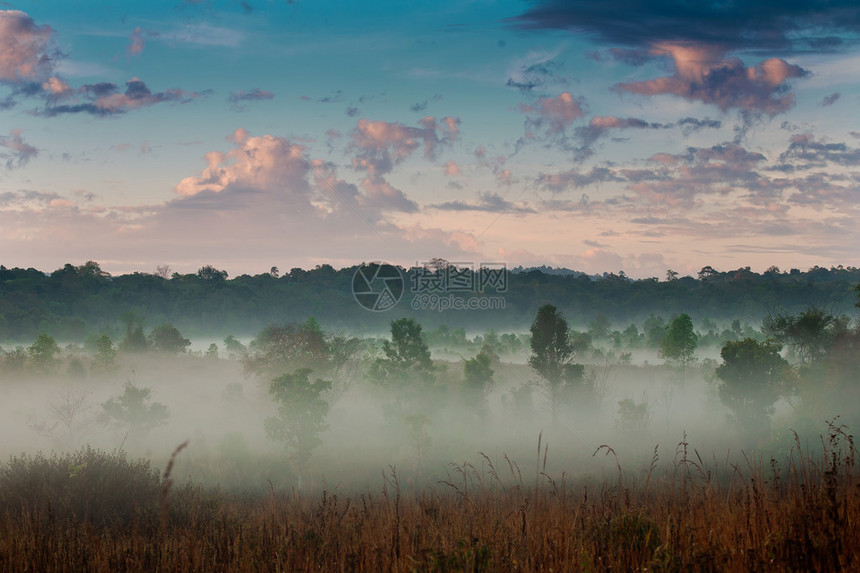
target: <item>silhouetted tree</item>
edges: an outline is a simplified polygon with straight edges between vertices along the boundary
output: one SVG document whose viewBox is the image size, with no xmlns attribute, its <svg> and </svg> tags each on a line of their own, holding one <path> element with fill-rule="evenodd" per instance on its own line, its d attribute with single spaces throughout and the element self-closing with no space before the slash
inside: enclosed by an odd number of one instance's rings
<svg viewBox="0 0 860 573">
<path fill-rule="evenodd" d="M 143 331 L 143 318 L 138 315 L 135 311 L 131 310 L 123 313 L 120 318 L 126 329 L 126 333 L 124 338 L 120 343 L 120 349 L 126 352 L 142 352 L 146 351 L 148 346 L 146 338 Z"/>
<path fill-rule="evenodd" d="M 660 356 L 669 361 L 675 361 L 680 363 L 684 369 L 688 364 L 694 360 L 694 356 L 697 345 L 697 336 L 694 331 L 691 319 L 687 314 L 682 313 L 678 317 L 674 318 L 666 329 L 666 334 L 663 338 L 660 345 Z"/>
<path fill-rule="evenodd" d="M 798 359 L 801 366 L 813 366 L 822 360 L 836 335 L 847 328 L 847 318 L 835 316 L 821 309 L 812 307 L 795 317 L 783 314 L 769 315 L 763 321 L 762 330 L 777 341 L 788 346 L 790 350 Z"/>
<path fill-rule="evenodd" d="M 54 338 L 44 333 L 39 335 L 37 339 L 27 350 L 30 362 L 37 371 L 48 372 L 53 371 L 57 366 L 59 361 L 58 356 L 61 351 Z"/>
<path fill-rule="evenodd" d="M 793 373 L 789 364 L 779 353 L 783 346 L 773 341 L 760 342 L 746 337 L 743 341 L 728 341 L 720 352 L 724 363 L 716 368 L 715 373 L 719 380 L 717 388 L 721 401 L 731 410 L 735 421 L 752 435 L 769 430 L 769 418 L 773 411 L 773 407 L 780 395 L 791 393 Z"/>
<path fill-rule="evenodd" d="M 573 362 L 578 349 L 575 345 L 567 322 L 555 306 L 548 304 L 540 307 L 530 328 L 531 338 L 530 344 L 532 352 L 528 363 L 546 382 L 550 403 L 555 415 L 558 407 L 563 386 L 575 384 L 583 379 L 584 367 Z"/>
<path fill-rule="evenodd" d="M 421 325 L 412 318 L 402 318 L 391 323 L 391 341 L 383 340 L 383 349 L 384 357 L 378 358 L 375 363 L 374 373 L 377 374 L 375 381 L 383 385 L 398 387 L 416 383 L 429 384 L 435 380 L 434 367 L 431 357 L 430 351 L 423 334 Z"/>
<path fill-rule="evenodd" d="M 138 387 L 127 381 L 121 395 L 112 397 L 102 404 L 102 412 L 99 419 L 104 423 L 127 429 L 132 436 L 139 437 L 153 428 L 166 423 L 169 416 L 168 408 L 163 404 L 156 402 L 150 403 L 151 389 Z"/>
<path fill-rule="evenodd" d="M 202 280 L 221 282 L 226 280 L 228 276 L 228 271 L 220 270 L 211 265 L 206 265 L 197 270 L 197 277 Z"/>
<path fill-rule="evenodd" d="M 465 398 L 470 407 L 483 409 L 485 406 L 485 397 L 492 387 L 494 372 L 491 366 L 492 359 L 490 354 L 481 351 L 473 358 L 464 361 L 464 384 Z"/>
<path fill-rule="evenodd" d="M 107 372 L 115 368 L 115 363 L 117 350 L 109 336 L 105 335 L 101 335 L 95 341 L 95 352 L 93 358 L 93 363 L 92 368 L 97 371 L 103 372 Z"/>
<path fill-rule="evenodd" d="M 162 352 L 177 354 L 185 352 L 191 343 L 189 339 L 183 337 L 179 330 L 169 323 L 165 323 L 154 328 L 150 334 L 148 340 L 153 349 Z"/>
<path fill-rule="evenodd" d="M 276 403 L 278 411 L 277 415 L 266 418 L 264 428 L 269 438 L 282 443 L 297 475 L 299 488 L 302 484 L 302 476 L 313 450 L 322 443 L 318 435 L 328 428 L 325 422 L 329 407 L 328 403 L 322 398 L 322 394 L 331 389 L 331 382 L 319 378 L 314 382 L 310 382 L 308 377 L 311 372 L 310 368 L 303 368 L 291 373 L 285 374 L 272 380 L 269 391 Z"/>
</svg>

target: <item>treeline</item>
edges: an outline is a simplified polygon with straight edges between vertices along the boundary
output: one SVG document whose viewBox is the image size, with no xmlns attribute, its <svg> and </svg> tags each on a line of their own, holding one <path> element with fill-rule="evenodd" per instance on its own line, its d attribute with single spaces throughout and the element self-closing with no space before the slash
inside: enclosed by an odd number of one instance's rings
<svg viewBox="0 0 860 573">
<path fill-rule="evenodd" d="M 266 273 L 229 278 L 226 272 L 208 265 L 191 274 L 172 273 L 163 267 L 157 272 L 111 276 L 93 261 L 77 266 L 69 264 L 52 272 L 0 266 L 0 341 L 33 340 L 39 333 L 50 332 L 60 340 L 80 341 L 95 333 L 122 334 L 121 317 L 128 311 L 147 318 L 148 326 L 171 322 L 190 336 L 235 334 L 249 335 L 274 322 L 302 322 L 314 316 L 327 328 L 383 332 L 392 318 L 388 312 L 370 312 L 357 303 L 352 294 L 353 279 L 359 265 L 337 270 L 326 264 L 310 270 L 296 268 L 281 275 L 275 267 Z M 404 282 L 402 297 L 396 308 L 397 314 L 413 317 L 432 329 L 442 324 L 474 330 L 527 328 L 539 307 L 551 301 L 578 327 L 600 318 L 623 324 L 642 320 L 650 314 L 669 318 L 685 311 L 697 322 L 707 319 L 721 323 L 738 317 L 756 323 L 772 311 L 796 313 L 813 304 L 834 313 L 851 312 L 860 278 L 860 269 L 838 267 L 783 271 L 773 267 L 760 275 L 747 267 L 722 273 L 707 266 L 695 277 L 681 277 L 669 270 L 666 277 L 633 280 L 621 273 L 595 277 L 577 273 L 561 274 L 538 269 L 507 272 L 503 287 L 495 289 L 493 295 L 504 300 L 504 310 L 467 309 L 443 312 L 432 306 L 417 308 L 412 303 L 423 293 L 414 291 L 409 277 L 419 270 L 426 279 L 427 269 L 400 269 Z M 437 262 L 431 271 L 440 275 L 447 272 L 446 262 Z M 440 293 L 460 297 L 487 296 L 479 292 Z"/>
</svg>

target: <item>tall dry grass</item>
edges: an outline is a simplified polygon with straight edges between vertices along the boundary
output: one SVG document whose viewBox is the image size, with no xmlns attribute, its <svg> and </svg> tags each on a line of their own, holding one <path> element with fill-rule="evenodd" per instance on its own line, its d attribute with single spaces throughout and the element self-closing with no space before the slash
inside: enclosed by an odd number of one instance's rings
<svg viewBox="0 0 860 573">
<path fill-rule="evenodd" d="M 803 449 L 798 439 L 788 458 L 780 461 L 747 456 L 742 464 L 706 462 L 683 439 L 669 460 L 660 460 L 656 450 L 649 466 L 630 472 L 618 464 L 617 474 L 599 483 L 546 475 L 546 452 L 538 449 L 537 468 L 525 472 L 507 457 L 496 463 L 484 455 L 480 464 L 450 464 L 447 479 L 417 492 L 405 488 L 395 467 L 384 470 L 378 491 L 344 497 L 327 491 L 311 495 L 271 490 L 263 496 L 240 496 L 188 486 L 172 487 L 169 467 L 181 448 L 176 449 L 159 483 L 147 464 L 89 450 L 50 465 L 36 458 L 14 460 L 0 471 L 0 571 L 590 571 L 594 570 L 647 571 L 857 570 L 860 566 L 858 453 L 846 428 L 833 422 L 816 450 Z M 111 479 L 101 479 L 101 490 L 69 485 L 97 462 Z M 35 483 L 34 471 L 51 487 L 32 488 L 28 496 L 22 486 Z M 123 503 L 110 490 L 133 483 Z M 111 501 L 97 512 L 86 510 L 101 496 Z M 602 445 L 594 454 L 614 456 L 612 448 Z"/>
</svg>

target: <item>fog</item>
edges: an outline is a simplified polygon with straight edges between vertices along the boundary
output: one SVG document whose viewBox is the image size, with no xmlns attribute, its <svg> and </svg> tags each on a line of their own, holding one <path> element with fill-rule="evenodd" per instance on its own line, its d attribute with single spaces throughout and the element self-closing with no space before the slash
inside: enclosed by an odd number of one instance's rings
<svg viewBox="0 0 860 573">
<path fill-rule="evenodd" d="M 577 358 L 585 366 L 582 382 L 553 405 L 541 377 L 528 364 L 528 345 L 492 360 L 492 385 L 477 398 L 464 392 L 464 360 L 474 358 L 475 348 L 430 347 L 435 381 L 415 389 L 385 387 L 374 379 L 372 364 L 381 357 L 382 334 L 356 353 L 321 396 L 328 406 L 318 438 L 305 461 L 297 461 L 280 442 L 267 435 L 265 420 L 278 414 L 271 390 L 272 370 L 248 371 L 248 356 L 227 356 L 221 343 L 218 357 L 202 354 L 215 340 L 195 340 L 190 353 L 119 353 L 110 372 L 93 372 L 90 356 L 80 348 L 68 346 L 54 374 L 6 373 L 0 386 L 0 454 L 4 458 L 24 452 L 73 450 L 87 444 L 109 451 L 122 449 L 132 457 L 145 457 L 161 468 L 178 444 L 190 442 L 175 461 L 174 478 L 238 493 L 264 492 L 272 488 L 303 491 L 324 489 L 351 493 L 378 490 L 386 473 L 395 472 L 405 488 L 443 487 L 469 466 L 481 476 L 494 471 L 503 481 L 531 486 L 535 480 L 598 480 L 617 475 L 619 464 L 628 480 L 647 471 L 656 455 L 662 463 L 672 463 L 682 443 L 713 468 L 730 471 L 732 464 L 744 463 L 745 455 L 786 455 L 795 443 L 791 429 L 797 430 L 806 444 L 825 431 L 824 416 L 814 421 L 796 413 L 797 402 L 781 397 L 774 406 L 769 433 L 745 435 L 717 394 L 714 373 L 720 349 L 699 348 L 695 361 L 685 367 L 663 363 L 655 350 L 594 346 Z M 150 428 L 119 423 L 104 416 L 108 400 L 121 395 L 127 385 L 150 391 L 147 404 L 163 404 L 168 412 L 162 423 Z M 311 368 L 310 380 L 332 373 L 329 365 L 305 360 L 280 366 L 285 373 L 301 367 Z M 79 371 L 70 366 L 76 357 L 85 367 Z M 518 333 L 527 342 L 529 333 Z"/>
</svg>

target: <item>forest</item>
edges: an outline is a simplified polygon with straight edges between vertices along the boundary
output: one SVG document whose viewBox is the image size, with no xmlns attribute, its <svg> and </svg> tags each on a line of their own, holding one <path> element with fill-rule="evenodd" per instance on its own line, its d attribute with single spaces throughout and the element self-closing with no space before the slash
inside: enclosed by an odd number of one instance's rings
<svg viewBox="0 0 860 573">
<path fill-rule="evenodd" d="M 52 272 L 1 270 L 4 338 L 0 352 L 0 427 L 4 436 L 0 469 L 0 569 L 64 570 L 286 570 L 653 570 L 851 569 L 860 563 L 858 454 L 852 432 L 860 423 L 860 290 L 857 269 L 720 273 L 706 268 L 696 277 L 632 280 L 618 274 L 595 277 L 536 270 L 509 272 L 503 310 L 370 312 L 356 302 L 350 284 L 357 270 L 327 268 L 231 278 L 209 266 L 192 275 L 107 275 L 93 262 Z M 448 267 L 437 264 L 424 274 L 439 277 Z"/>
<path fill-rule="evenodd" d="M 229 334 L 250 337 L 272 322 L 303 322 L 314 316 L 326 329 L 385 332 L 391 319 L 384 313 L 370 313 L 355 303 L 350 286 L 359 265 L 336 270 L 328 264 L 307 270 L 296 268 L 281 274 L 276 266 L 262 274 L 232 277 L 211 265 L 202 265 L 195 274 L 172 273 L 166 264 L 153 272 L 111 276 L 90 260 L 82 265 L 69 264 L 52 272 L 0 266 L 0 340 L 25 342 L 44 332 L 63 340 L 80 342 L 91 334 L 108 334 L 115 338 L 121 331 L 121 316 L 132 311 L 150 326 L 170 322 L 189 335 L 223 337 Z M 414 308 L 407 299 L 418 294 L 408 288 L 395 312 L 417 319 L 426 327 L 462 327 L 470 331 L 527 329 L 538 307 L 549 302 L 563 311 L 572 323 L 581 328 L 601 315 L 616 323 L 640 322 L 652 314 L 666 319 L 683 312 L 700 321 L 748 320 L 753 323 L 774 312 L 798 313 L 811 305 L 842 314 L 852 310 L 855 286 L 860 282 L 860 269 L 841 267 L 780 270 L 776 266 L 757 274 L 748 267 L 722 272 L 706 266 L 694 276 L 681 276 L 670 269 L 663 278 L 630 279 L 621 272 L 597 276 L 551 268 L 505 269 L 504 313 L 468 309 L 447 313 L 429 308 Z M 419 270 L 443 271 L 459 264 L 436 259 L 409 269 L 399 268 L 408 284 Z M 462 268 L 468 277 L 481 271 L 469 263 Z"/>
</svg>

